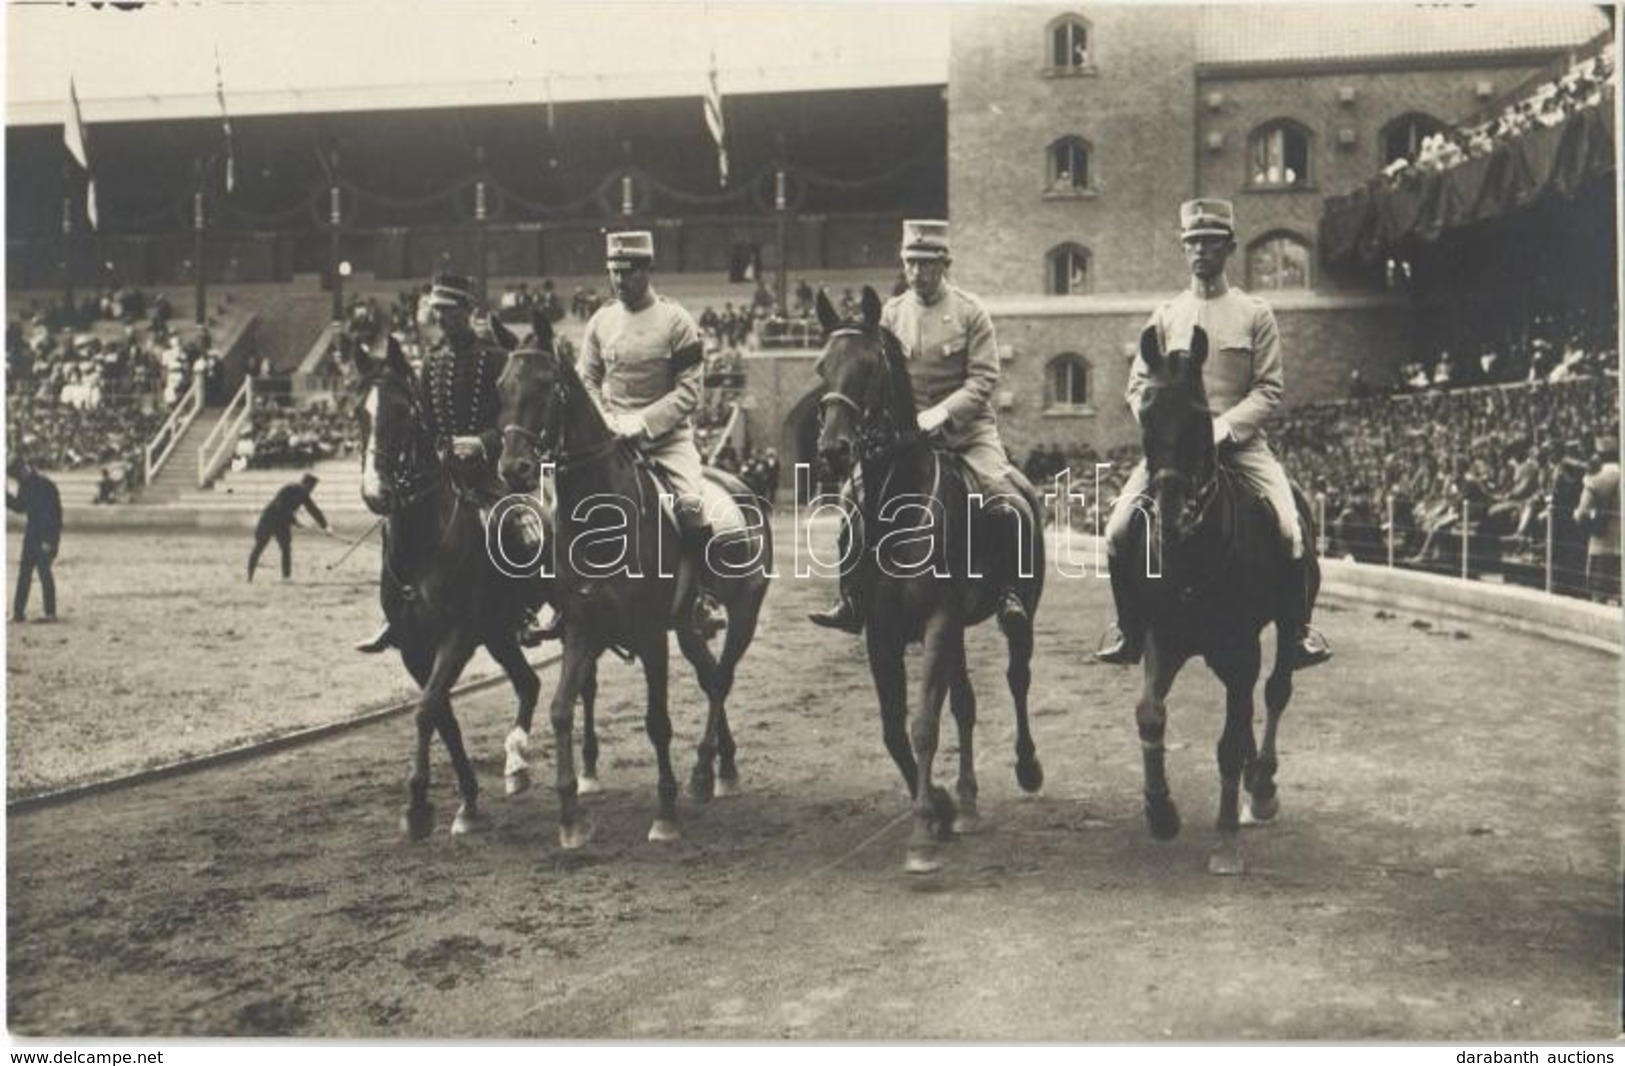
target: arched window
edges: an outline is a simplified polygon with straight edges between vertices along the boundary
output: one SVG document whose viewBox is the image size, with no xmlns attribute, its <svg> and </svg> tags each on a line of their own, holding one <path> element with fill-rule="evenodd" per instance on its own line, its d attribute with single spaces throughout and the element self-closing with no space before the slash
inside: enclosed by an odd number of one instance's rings
<svg viewBox="0 0 1625 1066">
<path fill-rule="evenodd" d="M 1418 112 L 1409 112 L 1394 119 L 1383 127 L 1379 134 L 1382 156 L 1381 162 L 1385 166 L 1399 159 L 1415 161 L 1424 139 L 1446 129 L 1445 124 L 1429 115 Z"/>
<path fill-rule="evenodd" d="M 1084 357 L 1075 353 L 1066 353 L 1053 357 L 1046 366 L 1045 383 L 1045 413 L 1084 413 L 1090 411 L 1091 378 L 1090 365 Z"/>
<path fill-rule="evenodd" d="M 1090 168 L 1090 145 L 1081 138 L 1069 135 L 1058 139 L 1050 145 L 1046 153 L 1046 192 L 1053 194 L 1065 195 L 1083 192 L 1092 188 Z"/>
<path fill-rule="evenodd" d="M 1051 295 L 1077 295 L 1087 293 L 1091 287 L 1089 250 L 1075 243 L 1067 243 L 1051 249 L 1046 255 L 1046 292 Z"/>
<path fill-rule="evenodd" d="M 1247 181 L 1248 186 L 1254 188 L 1290 188 L 1306 186 L 1310 180 L 1310 149 L 1312 138 L 1306 128 L 1291 120 L 1278 119 L 1256 128 L 1250 136 Z"/>
<path fill-rule="evenodd" d="M 1278 231 L 1265 234 L 1247 246 L 1247 288 L 1251 291 L 1309 289 L 1312 284 L 1311 266 L 1312 256 L 1309 244 L 1296 234 L 1284 231 Z"/>
<path fill-rule="evenodd" d="M 1090 55 L 1090 23 L 1080 15 L 1066 14 L 1052 21 L 1048 28 L 1048 45 L 1049 65 L 1053 73 L 1064 74 L 1076 74 L 1094 70 Z"/>
</svg>

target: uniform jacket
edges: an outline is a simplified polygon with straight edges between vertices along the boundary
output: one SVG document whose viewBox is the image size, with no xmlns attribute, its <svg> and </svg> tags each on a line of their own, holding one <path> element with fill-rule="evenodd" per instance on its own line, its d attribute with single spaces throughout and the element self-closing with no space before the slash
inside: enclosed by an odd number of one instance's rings
<svg viewBox="0 0 1625 1066">
<path fill-rule="evenodd" d="M 582 347 L 579 372 L 587 392 L 606 414 L 632 414 L 643 418 L 652 442 L 660 445 L 676 437 L 692 437 L 692 415 L 699 407 L 702 389 L 703 345 L 692 317 L 679 305 L 651 291 L 652 304 L 638 311 L 630 311 L 617 301 L 600 308 L 587 323 Z"/>
<path fill-rule="evenodd" d="M 327 520 L 302 483 L 294 482 L 281 488 L 263 510 L 259 520 L 260 526 L 264 528 L 288 528 L 293 524 L 297 512 L 302 506 L 322 528 L 327 528 Z"/>
<path fill-rule="evenodd" d="M 25 540 L 36 543 L 59 544 L 62 527 L 62 509 L 58 490 L 53 481 L 35 471 L 19 481 L 18 492 L 14 495 L 8 492 L 6 498 L 7 509 L 26 515 Z"/>
<path fill-rule="evenodd" d="M 500 413 L 500 399 L 497 382 L 506 364 L 507 352 L 474 336 L 453 341 L 447 338 L 433 348 L 425 358 L 422 369 L 425 388 L 425 418 L 439 448 L 448 451 L 452 437 L 477 436 L 481 440 L 488 460 L 494 462 L 500 449 L 500 431 L 497 425 Z"/>
<path fill-rule="evenodd" d="M 951 444 L 979 422 L 994 425 L 993 395 L 1001 373 L 992 320 L 974 296 L 944 282 L 941 299 L 928 306 L 912 290 L 889 299 L 883 307 L 880 322 L 898 337 L 908 361 L 911 382 L 920 410 L 939 405 L 949 414 L 948 437 Z"/>
<path fill-rule="evenodd" d="M 1265 441 L 1262 424 L 1281 403 L 1284 387 L 1280 338 L 1274 314 L 1264 301 L 1227 285 L 1213 296 L 1198 293 L 1200 282 L 1193 279 L 1193 287 L 1157 307 L 1148 323 L 1157 329 L 1163 352 L 1189 351 L 1195 325 L 1201 325 L 1208 335 L 1210 348 L 1202 373 L 1211 411 L 1229 423 L 1237 447 Z M 1141 397 L 1151 375 L 1141 359 L 1136 356 L 1130 375 L 1126 398 L 1137 421 L 1141 413 Z"/>
</svg>

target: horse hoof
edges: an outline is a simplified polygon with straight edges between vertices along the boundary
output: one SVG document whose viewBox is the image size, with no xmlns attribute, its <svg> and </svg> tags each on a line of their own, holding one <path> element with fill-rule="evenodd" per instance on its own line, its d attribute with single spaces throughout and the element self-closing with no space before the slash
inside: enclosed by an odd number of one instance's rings
<svg viewBox="0 0 1625 1066">
<path fill-rule="evenodd" d="M 472 810 L 465 805 L 458 810 L 451 828 L 451 835 L 456 836 L 466 835 L 481 832 L 489 828 L 489 821 L 487 817 L 476 809 Z"/>
<path fill-rule="evenodd" d="M 1238 876 L 1244 872 L 1244 863 L 1235 844 L 1231 842 L 1219 844 L 1210 856 L 1208 862 L 1208 869 L 1210 874 L 1221 876 Z"/>
<path fill-rule="evenodd" d="M 1279 801 L 1277 797 L 1262 799 L 1248 795 L 1243 798 L 1240 813 L 1240 825 L 1259 827 L 1272 823 L 1279 811 Z"/>
<path fill-rule="evenodd" d="M 735 776 L 719 776 L 715 784 L 714 795 L 718 798 L 734 797 L 740 794 L 741 790 L 739 778 Z"/>
<path fill-rule="evenodd" d="M 1172 840 L 1179 834 L 1181 823 L 1177 808 L 1173 801 L 1165 798 L 1160 803 L 1147 800 L 1145 810 L 1148 827 L 1153 838 L 1162 841 Z"/>
<path fill-rule="evenodd" d="M 910 848 L 906 855 L 904 866 L 904 872 L 913 875 L 928 875 L 936 873 L 941 870 L 942 864 L 931 850 L 916 848 Z"/>
<path fill-rule="evenodd" d="M 419 841 L 425 839 L 432 833 L 434 818 L 432 805 L 425 804 L 422 808 L 407 807 L 401 818 L 401 832 L 404 837 L 413 841 Z"/>
<path fill-rule="evenodd" d="M 530 771 L 526 769 L 510 773 L 505 776 L 505 793 L 509 796 L 516 796 L 526 792 L 531 788 L 532 783 Z"/>
<path fill-rule="evenodd" d="M 677 822 L 665 819 L 656 819 L 649 830 L 648 839 L 650 843 L 664 843 L 678 841 L 682 836 L 681 828 Z"/>
<path fill-rule="evenodd" d="M 597 794 L 604 791 L 602 784 L 596 776 L 580 776 L 577 781 L 577 795 Z"/>
<path fill-rule="evenodd" d="M 592 840 L 594 833 L 594 826 L 590 820 L 583 819 L 571 825 L 561 825 L 559 831 L 559 841 L 561 849 L 568 851 L 582 848 Z"/>
<path fill-rule="evenodd" d="M 1018 783 L 1022 790 L 1029 794 L 1035 793 L 1042 787 L 1044 780 L 1043 770 L 1039 761 L 1035 758 L 1029 762 L 1018 762 L 1016 769 Z"/>
<path fill-rule="evenodd" d="M 952 823 L 953 832 L 958 835 L 973 835 L 980 831 L 982 824 L 979 814 L 972 810 L 966 810 L 962 808 Z"/>
</svg>

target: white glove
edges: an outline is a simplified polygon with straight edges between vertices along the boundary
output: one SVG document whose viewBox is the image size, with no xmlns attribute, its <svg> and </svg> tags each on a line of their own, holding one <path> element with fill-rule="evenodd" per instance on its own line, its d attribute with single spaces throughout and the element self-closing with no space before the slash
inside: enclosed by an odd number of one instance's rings
<svg viewBox="0 0 1625 1066">
<path fill-rule="evenodd" d="M 940 406 L 935 406 L 920 412 L 917 417 L 917 427 L 923 433 L 931 433 L 943 427 L 949 420 L 948 412 Z"/>
<path fill-rule="evenodd" d="M 473 460 L 483 458 L 485 454 L 484 442 L 477 436 L 459 436 L 453 438 L 451 442 L 454 457 L 459 460 Z"/>
<path fill-rule="evenodd" d="M 610 428 L 613 434 L 622 439 L 635 440 L 648 436 L 648 427 L 642 416 L 629 414 L 614 415 L 610 422 Z"/>
<path fill-rule="evenodd" d="M 1233 437 L 1232 429 L 1229 423 L 1221 417 L 1214 417 L 1212 423 L 1214 446 L 1216 447 Z"/>
</svg>

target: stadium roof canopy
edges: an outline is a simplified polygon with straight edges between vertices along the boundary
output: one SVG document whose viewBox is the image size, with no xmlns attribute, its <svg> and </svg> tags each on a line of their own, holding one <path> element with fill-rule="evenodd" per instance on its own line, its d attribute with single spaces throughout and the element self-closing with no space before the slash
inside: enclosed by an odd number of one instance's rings
<svg viewBox="0 0 1625 1066">
<path fill-rule="evenodd" d="M 1417 6 L 1390 3 L 1213 5 L 1204 10 L 1198 36 L 1198 63 L 1234 65 L 1438 57 L 1581 47 L 1609 28 L 1607 19 L 1595 3 L 1556 2 L 1537 5 Z"/>
<path fill-rule="evenodd" d="M 230 115 L 240 116 L 700 97 L 714 58 L 722 95 L 941 85 L 947 81 L 949 19 L 929 4 L 707 3 L 700 0 L 583 3 L 576 0 L 471 0 L 456 5 L 409 0 L 331 3 L 270 0 L 252 4 L 151 5 L 124 11 L 113 5 L 12 4 L 6 9 L 7 126 L 62 124 L 71 74 L 86 124 L 218 116 L 216 55 Z"/>
</svg>

